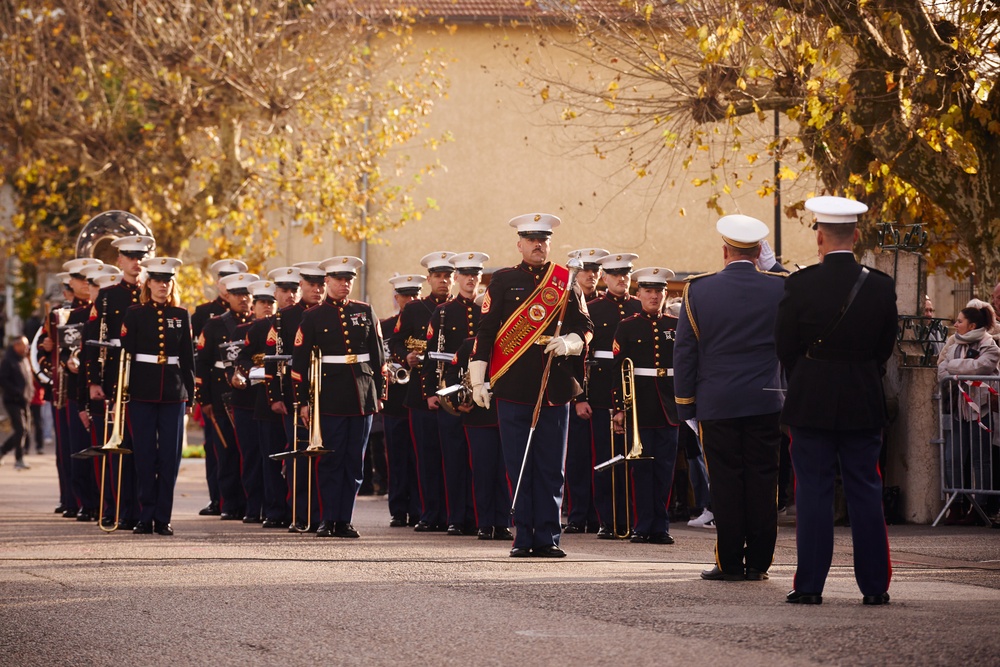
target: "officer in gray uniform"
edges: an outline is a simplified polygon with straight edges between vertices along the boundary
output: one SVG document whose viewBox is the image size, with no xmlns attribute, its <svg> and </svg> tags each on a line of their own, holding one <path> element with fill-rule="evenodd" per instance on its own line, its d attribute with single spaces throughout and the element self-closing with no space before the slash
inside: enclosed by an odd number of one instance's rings
<svg viewBox="0 0 1000 667">
<path fill-rule="evenodd" d="M 718 221 L 717 230 L 723 237 L 724 270 L 692 278 L 685 287 L 674 349 L 674 383 L 678 415 L 690 424 L 698 423 L 710 477 L 712 506 L 717 526 L 716 565 L 701 574 L 707 580 L 766 580 L 777 538 L 777 482 L 780 435 L 778 420 L 781 408 L 778 359 L 775 351 L 774 324 L 784 285 L 783 275 L 760 272 L 755 264 L 768 229 L 763 222 L 744 215 L 728 215 Z"/>
</svg>

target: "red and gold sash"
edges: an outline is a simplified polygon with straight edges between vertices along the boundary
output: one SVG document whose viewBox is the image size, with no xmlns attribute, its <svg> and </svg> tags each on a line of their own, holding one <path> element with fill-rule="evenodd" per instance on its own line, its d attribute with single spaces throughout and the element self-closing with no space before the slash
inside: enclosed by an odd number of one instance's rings
<svg viewBox="0 0 1000 667">
<path fill-rule="evenodd" d="M 568 269 L 552 263 L 536 289 L 529 297 L 502 325 L 496 337 L 491 356 L 490 381 L 494 384 L 511 366 L 539 337 L 559 314 L 559 306 L 568 286 Z"/>
</svg>

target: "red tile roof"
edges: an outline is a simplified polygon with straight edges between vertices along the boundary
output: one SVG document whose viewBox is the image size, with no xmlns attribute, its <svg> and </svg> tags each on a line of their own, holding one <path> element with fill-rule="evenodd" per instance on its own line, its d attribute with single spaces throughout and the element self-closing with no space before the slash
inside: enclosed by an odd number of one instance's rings
<svg viewBox="0 0 1000 667">
<path fill-rule="evenodd" d="M 537 21 L 564 22 L 574 13 L 582 11 L 605 14 L 622 18 L 626 15 L 633 16 L 631 8 L 623 7 L 618 0 L 401 0 L 353 0 L 353 7 L 370 10 L 383 11 L 400 8 L 410 8 L 417 16 L 428 19 L 462 22 Z M 352 0 L 332 0 L 334 5 L 347 4 Z"/>
</svg>

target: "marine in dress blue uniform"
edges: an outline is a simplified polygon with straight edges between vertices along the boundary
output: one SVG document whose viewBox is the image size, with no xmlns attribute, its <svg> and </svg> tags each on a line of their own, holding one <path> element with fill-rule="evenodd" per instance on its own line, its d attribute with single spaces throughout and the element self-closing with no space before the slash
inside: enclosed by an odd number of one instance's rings
<svg viewBox="0 0 1000 667">
<path fill-rule="evenodd" d="M 462 414 L 463 425 L 468 442 L 472 472 L 478 540 L 512 540 L 510 510 L 511 505 L 510 486 L 507 478 L 495 403 L 486 410 L 472 403 L 462 402 L 456 406 Z M 453 361 L 445 367 L 446 384 L 450 387 L 464 383 L 475 338 L 471 337 L 465 340 L 455 354 Z"/>
<path fill-rule="evenodd" d="M 240 477 L 246 501 L 246 507 L 242 521 L 248 524 L 263 523 L 266 500 L 262 455 L 261 429 L 255 418 L 258 387 L 249 381 L 249 368 L 240 366 L 239 362 L 251 327 L 257 320 L 265 319 L 273 312 L 274 296 L 274 284 L 269 281 L 254 280 L 248 284 L 241 284 L 230 289 L 228 282 L 225 287 L 232 294 L 245 291 L 252 300 L 250 311 L 251 319 L 236 325 L 230 345 L 224 346 L 222 351 L 226 366 L 224 370 L 230 391 L 229 409 L 240 454 Z M 222 282 L 238 279 L 232 277 L 225 277 Z"/>
<path fill-rule="evenodd" d="M 320 262 L 319 268 L 326 272 L 326 298 L 315 308 L 304 314 L 296 336 L 293 352 L 292 378 L 296 385 L 303 421 L 318 419 L 324 447 L 331 452 L 316 459 L 316 477 L 318 485 L 321 519 L 316 537 L 358 538 L 359 534 L 352 525 L 354 505 L 363 480 L 364 454 L 373 415 L 377 410 L 384 379 L 381 372 L 384 361 L 383 344 L 379 322 L 371 305 L 348 298 L 362 260 L 348 256 L 336 256 Z M 311 358 L 314 353 L 321 357 L 320 393 L 317 411 L 312 406 L 315 397 L 310 394 Z"/>
<path fill-rule="evenodd" d="M 65 518 L 74 518 L 80 509 L 72 492 L 71 481 L 70 455 L 65 414 L 61 404 L 61 376 L 65 373 L 60 364 L 60 352 L 58 346 L 58 326 L 78 304 L 69 283 L 70 277 L 68 272 L 61 272 L 56 275 L 62 291 L 62 301 L 48 313 L 44 329 L 39 336 L 36 357 L 40 366 L 50 378 L 50 383 L 43 384 L 44 398 L 50 405 L 53 420 L 56 451 L 56 463 L 59 493 L 59 502 L 55 509 L 55 514 L 60 514 Z"/>
<path fill-rule="evenodd" d="M 668 268 L 650 267 L 634 271 L 633 278 L 639 286 L 638 299 L 642 305 L 642 312 L 625 319 L 618 325 L 613 346 L 615 367 L 620 379 L 625 359 L 631 360 L 634 377 L 632 407 L 638 427 L 638 436 L 644 458 L 629 463 L 634 511 L 631 540 L 636 543 L 673 544 L 674 540 L 669 532 L 668 510 L 677 453 L 679 421 L 674 400 L 673 371 L 673 349 L 677 319 L 664 313 L 667 281 L 675 274 Z M 616 405 L 614 419 L 616 431 L 626 432 L 632 429 L 622 392 L 622 383 L 618 382 L 613 389 Z M 626 446 L 631 447 L 631 439 L 626 436 Z"/>
<path fill-rule="evenodd" d="M 454 268 L 449 261 L 454 253 L 447 251 L 435 251 L 424 256 L 420 261 L 427 271 L 427 283 L 431 290 L 427 296 L 407 304 L 401 311 L 394 330 L 389 339 L 389 350 L 395 362 L 408 365 L 413 376 L 408 384 L 405 404 L 408 409 L 412 436 L 415 447 L 422 509 L 420 519 L 413 529 L 419 532 L 447 530 L 447 505 L 437 413 L 430 409 L 424 383 L 420 381 L 423 365 L 427 362 L 422 354 L 409 349 L 408 340 L 426 343 L 428 325 L 434 310 L 448 299 L 453 280 Z"/>
<path fill-rule="evenodd" d="M 228 402 L 231 398 L 231 387 L 225 374 L 235 359 L 228 356 L 222 345 L 237 340 L 236 327 L 252 320 L 248 285 L 259 278 L 257 274 L 241 273 L 225 276 L 219 283 L 231 307 L 226 312 L 209 320 L 196 340 L 196 388 L 195 397 L 208 424 L 215 430 L 218 444 L 216 448 L 222 520 L 241 520 L 246 516 L 248 497 L 241 478 L 241 453 L 230 414 Z M 257 502 L 256 490 L 251 488 L 252 502 Z"/>
<path fill-rule="evenodd" d="M 416 456 L 410 428 L 408 410 L 405 405 L 406 385 L 412 377 L 408 366 L 397 363 L 387 363 L 385 372 L 382 415 L 386 447 L 388 482 L 387 502 L 390 514 L 390 527 L 416 526 L 421 514 L 421 505 Z M 396 275 L 388 281 L 393 287 L 393 297 L 397 310 L 401 311 L 409 303 L 419 298 L 421 287 L 426 280 L 424 276 L 413 274 Z M 390 333 L 395 330 L 400 312 L 381 320 L 382 331 Z M 391 362 L 391 354 L 386 343 L 386 358 Z M 405 376 L 405 384 L 396 380 Z"/>
<path fill-rule="evenodd" d="M 566 524 L 563 529 L 563 533 L 582 533 L 589 529 L 593 532 L 598 531 L 598 521 L 593 494 L 593 462 L 591 419 L 591 410 L 587 400 L 587 388 L 589 372 L 587 365 L 588 359 L 581 356 L 576 361 L 577 379 L 584 388 L 584 393 L 572 400 L 570 409 L 565 470 L 565 484 Z M 600 296 L 597 286 L 602 272 L 599 260 L 609 254 L 607 250 L 599 248 L 583 248 L 569 252 L 569 258 L 578 258 L 584 266 L 577 275 L 577 284 L 584 302 L 588 302 Z"/>
<path fill-rule="evenodd" d="M 442 387 L 445 361 L 429 361 L 424 363 L 422 370 L 423 392 L 427 399 L 428 408 L 436 412 L 446 490 L 448 535 L 475 535 L 478 525 L 475 515 L 469 446 L 464 429 L 462 415 L 444 409 L 435 392 Z M 481 315 L 480 307 L 475 301 L 484 263 L 490 258 L 487 254 L 478 252 L 460 252 L 453 255 L 449 260 L 454 269 L 458 295 L 435 308 L 427 327 L 427 349 L 440 354 L 454 355 L 465 340 L 476 333 Z"/>
<path fill-rule="evenodd" d="M 796 477 L 797 565 L 793 588 L 786 601 L 819 605 L 833 556 L 833 489 L 838 460 L 848 507 L 853 541 L 855 576 L 865 604 L 887 604 L 891 570 L 888 540 L 882 505 L 882 482 L 878 465 L 883 429 L 888 422 L 881 376 L 894 347 L 897 328 L 896 296 L 892 277 L 856 262 L 852 249 L 858 237 L 856 221 L 868 208 L 862 203 L 837 197 L 819 197 L 807 200 L 806 208 L 814 213 L 818 228 L 817 239 L 821 263 L 793 274 L 787 279 L 776 322 L 777 353 L 788 374 L 788 391 L 780 420 L 792 430 L 791 455 Z"/>
<path fill-rule="evenodd" d="M 138 304 L 141 290 L 138 280 L 141 269 L 140 263 L 156 245 L 153 237 L 137 235 L 121 237 L 110 244 L 118 250 L 117 264 L 121 276 L 110 275 L 96 278 L 101 291 L 92 307 L 90 324 L 94 329 L 85 336 L 89 340 L 100 337 L 103 329 L 105 342 L 114 346 L 106 348 L 86 346 L 84 350 L 87 372 L 89 396 L 98 433 L 97 446 L 103 445 L 110 435 L 106 432 L 107 421 L 104 417 L 109 405 L 116 398 L 121 353 L 119 333 L 127 309 Z M 118 500 L 120 529 L 131 530 L 138 519 L 138 502 L 135 492 L 135 467 L 130 454 L 121 469 L 121 496 Z M 119 489 L 117 481 L 119 468 L 116 456 L 109 456 L 100 465 L 107 465 L 108 488 Z M 106 507 L 102 508 L 103 514 L 102 522 L 108 525 L 114 520 L 114 497 L 106 492 Z M 133 450 L 130 429 L 124 428 L 122 448 Z"/>
<path fill-rule="evenodd" d="M 288 484 L 283 474 L 282 462 L 272 459 L 271 455 L 285 451 L 286 441 L 283 416 L 271 408 L 266 385 L 273 379 L 266 375 L 263 357 L 273 351 L 269 349 L 269 339 L 276 319 L 273 312 L 269 316 L 256 318 L 247 331 L 237 362 L 240 371 L 251 384 L 255 393 L 253 415 L 260 442 L 264 502 L 262 528 L 288 528 L 291 522 L 291 511 Z M 258 281 L 249 285 L 257 308 L 258 292 L 265 301 L 269 294 L 273 301 L 273 310 L 278 310 L 294 304 L 298 300 L 299 286 L 299 270 L 293 267 L 279 267 L 268 272 L 269 281 Z M 264 377 L 259 380 L 252 379 L 251 373 L 260 373 Z"/>
<path fill-rule="evenodd" d="M 130 355 L 129 401 L 127 412 L 134 445 L 133 456 L 136 471 L 139 517 L 133 533 L 173 535 L 171 520 L 176 479 L 180 463 L 184 416 L 187 404 L 194 391 L 194 355 L 189 312 L 176 304 L 174 276 L 181 260 L 167 257 L 155 257 L 142 260 L 148 276 L 140 298 L 142 304 L 127 309 L 120 333 L 123 351 Z"/>
<path fill-rule="evenodd" d="M 548 261 L 552 229 L 560 223 L 558 216 L 536 213 L 514 217 L 509 223 L 519 231 L 518 248 L 524 259 L 519 265 L 494 272 L 483 303 L 481 322 L 469 368 L 474 400 L 480 407 L 489 408 L 492 392 L 497 401 L 498 420 L 508 478 L 514 486 L 521 476 L 521 497 L 513 498 L 515 534 L 511 557 L 563 557 L 567 554 L 558 546 L 561 534 L 560 512 L 564 482 L 564 464 L 567 441 L 569 401 L 582 390 L 574 375 L 573 364 L 565 358 L 580 355 L 593 330 L 585 305 L 572 287 L 569 271 Z M 543 396 L 529 454 L 525 460 L 535 403 L 539 395 Z M 566 307 L 559 336 L 554 336 L 563 302 Z M 553 356 L 546 384 L 542 385 L 548 354 Z"/>
<path fill-rule="evenodd" d="M 734 215 L 721 217 L 716 226 L 723 239 L 724 270 L 692 278 L 685 287 L 674 350 L 676 402 L 680 419 L 697 420 L 711 483 L 712 508 L 717 526 L 716 566 L 702 573 L 702 578 L 712 580 L 763 580 L 772 561 L 777 532 L 777 481 L 780 435 L 778 420 L 781 404 L 778 362 L 774 346 L 774 322 L 783 290 L 783 275 L 760 272 L 754 262 L 760 254 L 760 242 L 768 233 L 766 224 L 748 216 Z"/>
<path fill-rule="evenodd" d="M 596 536 L 600 539 L 614 539 L 618 537 L 629 537 L 631 528 L 626 521 L 626 505 L 631 502 L 625 466 L 617 466 L 598 472 L 593 472 L 595 464 L 626 453 L 626 445 L 622 437 L 611 435 L 611 416 L 613 408 L 613 389 L 620 384 L 620 374 L 616 369 L 613 352 L 614 336 L 621 321 L 641 312 L 642 308 L 639 300 L 629 294 L 633 262 L 639 257 L 632 253 L 611 253 L 599 260 L 608 290 L 602 295 L 586 304 L 594 327 L 594 335 L 588 350 L 589 370 L 583 402 L 578 399 L 577 410 L 586 405 L 592 426 L 592 469 L 594 484 L 594 501 L 600 526 Z"/>
<path fill-rule="evenodd" d="M 326 274 L 317 261 L 305 261 L 286 268 L 287 276 L 289 267 L 299 274 L 299 300 L 278 310 L 273 319 L 272 326 L 265 341 L 266 356 L 291 356 L 297 331 L 305 312 L 317 306 L 324 298 Z M 283 452 L 308 447 L 306 426 L 297 416 L 297 401 L 291 377 L 291 363 L 268 361 L 265 365 L 265 383 L 267 398 L 271 411 L 282 417 L 285 434 Z M 298 457 L 284 460 L 285 474 L 289 489 L 289 503 L 291 507 L 293 523 L 288 528 L 289 532 L 315 532 L 318 525 L 318 495 L 316 485 L 312 484 L 312 495 L 309 494 L 308 463 Z"/>
<path fill-rule="evenodd" d="M 224 288 L 219 285 L 219 281 L 226 276 L 247 271 L 247 264 L 241 260 L 233 259 L 220 259 L 208 267 L 214 275 L 218 294 L 216 299 L 197 305 L 191 317 L 193 338 L 198 339 L 205 325 L 211 318 L 224 314 L 229 308 Z M 221 507 L 218 480 L 218 467 L 216 451 L 220 446 L 216 432 L 210 421 L 203 416 L 204 445 L 206 478 L 210 499 L 210 503 L 199 511 L 200 516 L 217 516 L 221 514 Z"/>
<path fill-rule="evenodd" d="M 77 521 L 99 521 L 98 494 L 95 461 L 91 458 L 75 458 L 71 456 L 96 445 L 96 440 L 91 432 L 88 408 L 89 398 L 85 372 L 83 341 L 83 330 L 89 318 L 93 301 L 99 289 L 88 281 L 85 272 L 104 265 L 99 259 L 79 258 L 65 263 L 63 268 L 70 273 L 70 283 L 81 305 L 71 311 L 65 323 L 65 327 L 75 327 L 78 331 L 74 345 L 75 355 L 68 346 L 62 346 L 59 357 L 64 369 L 65 422 L 67 426 L 70 460 L 71 486 L 80 509 L 76 516 Z"/>
</svg>

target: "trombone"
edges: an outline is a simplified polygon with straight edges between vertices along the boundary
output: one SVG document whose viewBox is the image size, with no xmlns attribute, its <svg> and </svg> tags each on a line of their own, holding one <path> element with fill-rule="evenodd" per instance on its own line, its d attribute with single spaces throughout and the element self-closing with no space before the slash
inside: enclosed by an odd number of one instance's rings
<svg viewBox="0 0 1000 667">
<path fill-rule="evenodd" d="M 624 464 L 624 481 L 627 490 L 629 477 L 629 461 L 652 459 L 648 456 L 643 456 L 643 449 L 639 434 L 638 416 L 635 401 L 635 378 L 633 361 L 629 357 L 622 361 L 620 398 L 623 406 L 624 418 L 620 431 L 616 430 L 617 425 L 613 419 L 610 424 L 611 434 L 611 458 L 593 467 L 596 472 L 611 470 L 612 520 L 612 530 L 617 538 L 624 539 L 630 536 L 631 517 L 627 497 L 624 509 L 624 517 L 625 533 L 618 532 L 618 514 L 616 484 L 616 478 L 613 468 L 619 464 Z M 615 454 L 615 434 L 624 435 L 627 451 L 625 455 Z"/>
<path fill-rule="evenodd" d="M 130 355 L 124 349 L 121 353 L 118 369 L 116 389 L 113 402 L 105 408 L 105 432 L 110 434 L 105 444 L 99 447 L 91 447 L 73 455 L 74 458 L 108 457 L 113 454 L 118 454 L 118 478 L 115 493 L 115 513 L 113 525 L 105 527 L 102 520 L 97 523 L 102 531 L 110 533 L 118 529 L 120 518 L 121 490 L 124 461 L 124 455 L 133 453 L 130 449 L 123 447 L 125 432 L 125 407 L 128 400 L 130 365 Z M 105 496 L 107 467 L 102 459 L 99 501 L 98 507 L 103 509 Z M 100 346 L 104 349 L 117 346 L 97 341 L 88 341 L 88 344 Z"/>
<path fill-rule="evenodd" d="M 300 406 L 297 399 L 293 401 L 292 441 L 292 451 L 270 455 L 275 460 L 292 459 L 292 529 L 296 532 L 307 532 L 311 524 L 312 498 L 312 480 L 314 467 L 313 460 L 317 457 L 327 454 L 331 451 L 323 447 L 322 437 L 319 420 L 319 413 L 322 378 L 322 359 L 318 349 L 313 349 L 310 360 L 310 416 L 308 424 L 308 446 L 300 451 L 297 446 L 300 441 L 298 433 L 299 411 Z M 298 457 L 308 457 L 306 529 L 297 529 L 297 465 Z M 263 360 L 277 359 L 277 355 L 268 357 Z"/>
</svg>

